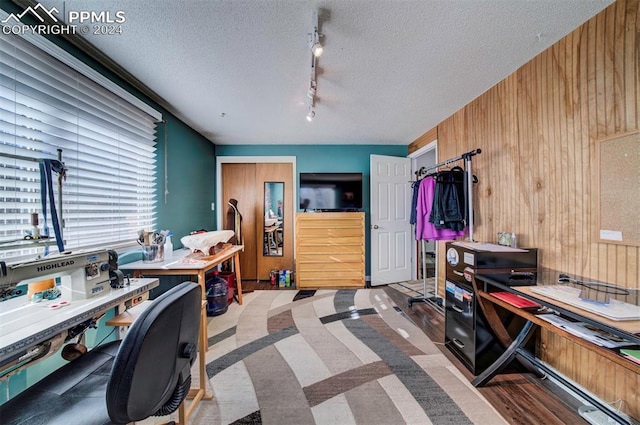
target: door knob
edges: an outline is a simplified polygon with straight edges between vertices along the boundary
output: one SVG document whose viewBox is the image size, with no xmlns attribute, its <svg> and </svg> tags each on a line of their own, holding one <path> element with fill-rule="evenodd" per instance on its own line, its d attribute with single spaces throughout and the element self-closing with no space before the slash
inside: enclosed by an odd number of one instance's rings
<svg viewBox="0 0 640 425">
<path fill-rule="evenodd" d="M 379 226 L 377 225 L 373 225 L 372 228 L 375 229 L 379 229 Z"/>
</svg>

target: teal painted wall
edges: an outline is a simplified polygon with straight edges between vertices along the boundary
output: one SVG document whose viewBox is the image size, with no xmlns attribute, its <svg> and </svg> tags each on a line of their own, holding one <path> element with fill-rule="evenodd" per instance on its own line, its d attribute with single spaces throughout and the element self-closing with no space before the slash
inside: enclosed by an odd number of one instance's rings
<svg viewBox="0 0 640 425">
<path fill-rule="evenodd" d="M 175 249 L 182 248 L 180 238 L 195 230 L 202 229 L 215 230 L 215 212 L 211 210 L 211 203 L 215 201 L 215 146 L 192 129 L 180 121 L 170 116 L 168 120 L 168 134 L 167 145 L 168 159 L 167 163 L 168 187 L 168 193 L 165 204 L 164 185 L 165 180 L 164 161 L 164 140 L 165 124 L 158 124 L 158 223 L 160 229 L 170 229 L 174 235 L 172 241 Z"/>
<path fill-rule="evenodd" d="M 297 172 L 364 172 L 368 182 L 370 154 L 407 157 L 408 153 L 408 146 L 403 145 L 280 145 L 217 145 L 216 150 L 216 156 L 296 156 Z"/>
<path fill-rule="evenodd" d="M 296 156 L 296 174 L 303 172 L 363 172 L 363 209 L 365 213 L 366 275 L 370 276 L 370 242 L 369 238 L 370 208 L 370 154 L 406 157 L 408 153 L 408 146 L 394 145 L 270 145 L 240 145 L 236 146 L 220 145 L 216 147 L 216 156 Z M 296 194 L 299 186 L 299 175 L 295 175 Z"/>
</svg>

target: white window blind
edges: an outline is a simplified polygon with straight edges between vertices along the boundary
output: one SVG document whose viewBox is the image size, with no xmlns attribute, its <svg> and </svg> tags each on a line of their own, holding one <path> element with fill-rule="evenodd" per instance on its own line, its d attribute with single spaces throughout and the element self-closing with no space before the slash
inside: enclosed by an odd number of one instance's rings
<svg viewBox="0 0 640 425">
<path fill-rule="evenodd" d="M 124 99 L 51 56 L 21 37 L 3 34 L 0 38 L 0 220 L 0 257 L 8 258 L 34 253 L 34 246 L 18 246 L 13 242 L 22 239 L 31 227 L 31 213 L 38 212 L 42 234 L 41 182 L 38 163 L 8 157 L 3 154 L 37 158 L 57 159 L 57 150 L 62 148 L 62 159 L 67 169 L 67 177 L 63 184 L 62 195 L 65 249 L 114 246 L 136 240 L 138 229 L 154 230 L 156 226 L 156 145 L 155 141 L 156 119 Z M 49 234 L 54 236 L 50 209 L 47 203 Z M 54 185 L 57 186 L 57 176 L 53 175 Z"/>
</svg>

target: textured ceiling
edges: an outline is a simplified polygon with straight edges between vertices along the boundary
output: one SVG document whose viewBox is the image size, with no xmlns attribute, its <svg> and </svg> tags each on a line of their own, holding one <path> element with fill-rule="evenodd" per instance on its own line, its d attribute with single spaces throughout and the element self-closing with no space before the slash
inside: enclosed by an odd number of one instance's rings
<svg viewBox="0 0 640 425">
<path fill-rule="evenodd" d="M 315 1 L 295 0 L 160 1 L 156 0 L 117 1 L 45 1 L 39 2 L 46 6 L 55 6 L 63 13 L 76 10 L 125 12 L 122 35 L 86 35 L 87 40 L 165 99 L 170 110 L 215 144 L 408 144 L 478 96 L 610 4 L 612 0 L 340 0 Z M 318 60 L 319 71 L 315 120 L 306 122 L 307 98 L 311 59 L 308 42 L 313 10 L 320 10 L 320 31 L 324 36 L 325 53 Z"/>
</svg>

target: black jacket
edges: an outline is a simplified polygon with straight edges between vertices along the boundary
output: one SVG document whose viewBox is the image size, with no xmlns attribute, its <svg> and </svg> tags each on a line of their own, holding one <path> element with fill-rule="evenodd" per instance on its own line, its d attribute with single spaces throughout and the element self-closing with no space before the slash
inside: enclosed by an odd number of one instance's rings
<svg viewBox="0 0 640 425">
<path fill-rule="evenodd" d="M 438 229 L 446 228 L 456 231 L 461 231 L 467 226 L 466 221 L 466 203 L 465 172 L 459 168 L 455 168 L 451 170 L 439 172 L 437 176 L 432 209 L 429 220 Z"/>
</svg>

